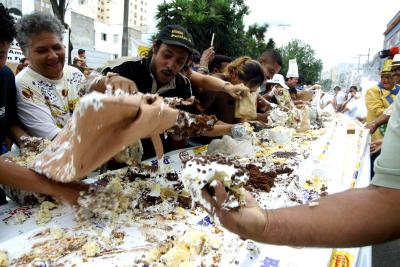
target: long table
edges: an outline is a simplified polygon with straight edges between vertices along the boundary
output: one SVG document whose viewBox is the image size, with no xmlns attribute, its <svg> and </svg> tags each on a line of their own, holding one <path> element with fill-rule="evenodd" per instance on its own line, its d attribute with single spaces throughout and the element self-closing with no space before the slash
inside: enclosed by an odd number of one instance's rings
<svg viewBox="0 0 400 267">
<path fill-rule="evenodd" d="M 346 249 L 340 248 L 333 249 L 321 248 L 303 248 L 262 244 L 254 242 L 259 249 L 259 253 L 253 254 L 244 246 L 239 247 L 236 256 L 236 263 L 232 266 L 329 266 L 335 256 L 340 262 L 347 261 L 347 265 L 340 266 L 371 266 L 371 247 Z M 34 242 L 32 236 L 49 227 L 58 227 L 64 229 L 76 227 L 74 219 L 74 211 L 66 206 L 62 206 L 57 209 L 57 216 L 48 224 L 41 226 L 36 225 L 31 215 L 38 211 L 38 207 L 25 206 L 21 207 L 12 202 L 0 207 L 0 250 L 7 250 L 11 258 L 18 257 L 30 250 Z M 369 136 L 360 129 L 353 134 L 344 134 L 344 139 L 337 141 L 346 143 L 341 150 L 337 150 L 338 155 L 331 155 L 336 158 L 341 167 L 342 177 L 337 180 L 335 191 L 341 191 L 355 187 L 359 188 L 367 186 L 370 180 L 369 157 Z M 138 227 L 128 227 L 123 230 L 127 233 L 125 239 L 124 252 L 111 256 L 94 257 L 82 261 L 81 256 L 75 254 L 65 262 L 65 266 L 71 266 L 75 263 L 79 266 L 107 266 L 111 265 L 120 266 L 145 266 L 132 264 L 133 253 L 133 248 L 143 247 L 144 241 Z M 163 168 L 177 170 L 182 169 L 182 161 L 198 154 L 206 152 L 206 147 L 198 147 L 170 152 L 164 156 Z M 211 223 L 206 213 L 197 213 L 192 219 L 206 229 Z M 22 224 L 6 223 L 18 212 L 22 212 L 30 218 Z M 152 165 L 158 164 L 157 160 L 151 160 L 146 163 Z M 234 240 L 232 233 L 226 233 L 230 240 Z M 319 150 L 316 154 L 325 153 Z M 223 264 L 219 266 L 229 266 Z M 334 131 L 331 136 L 334 137 Z"/>
</svg>

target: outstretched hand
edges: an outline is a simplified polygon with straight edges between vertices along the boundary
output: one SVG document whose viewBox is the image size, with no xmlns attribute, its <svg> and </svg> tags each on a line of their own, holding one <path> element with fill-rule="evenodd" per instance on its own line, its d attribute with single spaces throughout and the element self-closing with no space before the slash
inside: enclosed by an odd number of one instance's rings
<svg viewBox="0 0 400 267">
<path fill-rule="evenodd" d="M 209 64 L 213 59 L 215 55 L 214 47 L 212 46 L 205 50 L 204 50 L 201 56 L 200 61 L 200 65 L 203 66 L 208 67 Z M 212 71 L 211 69 L 210 71 Z"/>
<path fill-rule="evenodd" d="M 58 192 L 54 192 L 54 197 L 63 202 L 67 203 L 71 205 L 76 205 L 81 191 L 86 191 L 89 189 L 89 185 L 84 184 L 79 182 L 74 182 L 70 183 L 66 183 L 64 184 L 58 183 L 59 187 Z"/>
<path fill-rule="evenodd" d="M 240 99 L 250 93 L 250 89 L 242 83 L 240 84 L 232 85 L 234 84 L 229 84 L 224 87 L 226 93 L 237 99 Z"/>
<path fill-rule="evenodd" d="M 215 196 L 210 195 L 207 190 L 203 190 L 203 196 L 211 205 L 211 210 L 206 210 L 212 214 L 216 214 L 223 226 L 230 231 L 240 236 L 240 237 L 255 240 L 261 240 L 263 233 L 267 232 L 268 224 L 268 216 L 266 211 L 259 207 L 258 202 L 246 191 L 246 206 L 242 207 L 237 210 L 232 210 L 221 207 L 227 196 L 225 188 L 221 182 L 217 182 L 217 184 L 214 188 Z"/>
<path fill-rule="evenodd" d="M 121 76 L 115 73 L 109 72 L 106 77 L 105 82 L 106 90 L 110 89 L 113 94 L 116 90 L 120 90 L 129 94 L 133 94 L 139 91 L 135 83 L 131 80 Z"/>
</svg>

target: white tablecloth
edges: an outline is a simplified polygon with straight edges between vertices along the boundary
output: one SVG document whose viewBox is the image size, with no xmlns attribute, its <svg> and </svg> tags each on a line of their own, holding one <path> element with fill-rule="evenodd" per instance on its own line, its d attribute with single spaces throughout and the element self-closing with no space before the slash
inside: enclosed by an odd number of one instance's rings
<svg viewBox="0 0 400 267">
<path fill-rule="evenodd" d="M 258 244 L 262 252 L 254 257 L 250 257 L 245 253 L 239 254 L 240 262 L 240 266 L 323 266 L 329 266 L 332 254 L 332 249 L 308 248 L 296 248 L 284 246 L 276 246 L 264 244 Z M 26 223 L 20 225 L 6 224 L 7 218 L 14 215 L 18 211 L 23 211 L 25 214 L 32 215 L 32 207 L 18 207 L 15 203 L 10 203 L 0 208 L 0 249 L 14 250 L 10 245 L 12 240 L 22 243 L 25 238 L 35 230 L 39 229 L 31 217 Z M 176 151 L 166 154 L 164 158 L 165 168 L 179 169 L 183 160 L 194 154 L 203 153 L 204 147 L 194 149 L 188 149 Z M 371 266 L 371 247 L 364 248 L 338 249 L 339 253 L 346 252 L 351 254 L 354 258 L 352 266 Z M 356 183 L 356 187 L 364 187 L 368 185 L 370 180 L 369 158 L 369 154 L 367 142 L 364 142 L 364 152 L 362 156 L 361 163 Z M 51 224 L 58 225 L 62 227 L 70 227 L 74 225 L 73 218 L 73 213 L 71 209 L 64 207 L 60 209 L 61 216 L 52 220 Z M 155 160 L 149 162 L 149 164 L 157 164 Z"/>
</svg>

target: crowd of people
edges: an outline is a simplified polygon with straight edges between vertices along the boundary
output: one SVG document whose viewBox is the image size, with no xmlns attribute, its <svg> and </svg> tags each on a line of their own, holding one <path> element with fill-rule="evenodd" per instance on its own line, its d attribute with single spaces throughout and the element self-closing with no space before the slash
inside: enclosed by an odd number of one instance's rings
<svg viewBox="0 0 400 267">
<path fill-rule="evenodd" d="M 269 112 L 274 105 L 282 105 L 282 110 L 294 108 L 300 109 L 311 104 L 314 92 L 321 89 L 317 86 L 311 86 L 302 90 L 297 89 L 299 78 L 296 61 L 292 61 L 286 79 L 279 73 L 283 64 L 279 52 L 271 49 L 264 52 L 256 59 L 245 56 L 234 59 L 224 55 L 215 54 L 213 46 L 196 55 L 193 37 L 184 27 L 177 25 L 168 25 L 159 32 L 148 55 L 113 67 L 105 67 L 101 75 L 84 75 L 81 68 L 87 68 L 84 50 L 80 50 L 72 66 L 65 65 L 65 49 L 63 43 L 63 25 L 55 17 L 38 12 L 23 16 L 16 24 L 4 6 L 0 4 L 0 103 L 0 144 L 7 138 L 20 147 L 21 136 L 34 136 L 53 140 L 63 129 L 69 121 L 80 98 L 92 92 L 121 91 L 131 94 L 138 92 L 156 94 L 162 97 L 176 97 L 185 99 L 195 97 L 206 114 L 215 115 L 227 131 L 237 123 L 256 120 L 263 122 L 268 122 Z M 263 210 L 248 193 L 248 205 L 234 211 L 221 208 L 226 196 L 225 188 L 220 183 L 215 186 L 215 196 L 203 193 L 212 205 L 210 212 L 218 216 L 223 226 L 243 237 L 267 243 L 308 246 L 329 246 L 336 247 L 365 245 L 389 240 L 400 237 L 400 211 L 398 205 L 400 198 L 400 160 L 394 155 L 400 148 L 400 103 L 396 96 L 399 89 L 399 61 L 390 61 L 390 69 L 384 69 L 381 74 L 381 83 L 367 91 L 366 102 L 368 113 L 366 120 L 367 126 L 374 133 L 373 140 L 381 142 L 381 155 L 375 162 L 375 174 L 369 187 L 336 194 L 320 199 L 318 207 L 311 208 L 306 205 L 274 210 Z M 6 185 L 29 191 L 47 194 L 74 204 L 84 186 L 78 183 L 60 184 L 32 171 L 0 159 L 0 184 Z M 342 112 L 360 120 L 365 119 L 357 116 L 356 107 L 358 87 L 351 87 L 348 92 L 335 88 L 335 94 L 331 100 L 321 97 L 321 107 L 331 104 L 335 112 Z M 5 64 L 9 47 L 15 36 L 27 60 L 16 76 Z M 188 142 L 169 135 L 163 142 L 165 152 L 186 146 Z M 143 160 L 156 155 L 150 140 L 143 138 L 141 142 L 143 147 Z M 390 120 L 384 130 L 385 143 L 381 141 L 384 132 L 377 130 L 388 121 L 389 116 Z M 4 194 L 0 200 L 5 202 Z"/>
</svg>

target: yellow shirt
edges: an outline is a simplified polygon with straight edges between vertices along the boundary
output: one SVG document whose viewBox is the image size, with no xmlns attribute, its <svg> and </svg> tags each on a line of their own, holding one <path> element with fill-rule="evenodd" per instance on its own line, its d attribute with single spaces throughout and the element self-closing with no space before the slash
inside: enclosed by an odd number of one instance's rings
<svg viewBox="0 0 400 267">
<path fill-rule="evenodd" d="M 381 89 L 378 85 L 376 85 L 369 89 L 368 89 L 366 94 L 365 99 L 367 110 L 367 116 L 366 123 L 372 122 L 382 114 L 391 104 L 385 97 L 389 96 L 394 100 L 396 99 L 396 95 L 390 93 L 396 88 L 394 86 L 392 90 Z M 382 134 L 380 133 L 379 129 L 374 132 L 372 136 L 372 141 L 374 141 L 383 138 Z"/>
</svg>

